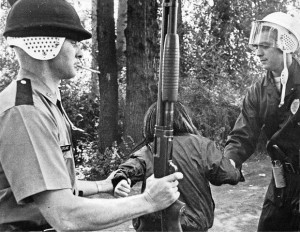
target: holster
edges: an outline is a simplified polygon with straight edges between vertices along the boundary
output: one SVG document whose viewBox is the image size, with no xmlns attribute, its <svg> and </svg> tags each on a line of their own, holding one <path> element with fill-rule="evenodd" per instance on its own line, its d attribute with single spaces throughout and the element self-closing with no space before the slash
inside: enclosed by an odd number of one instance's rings
<svg viewBox="0 0 300 232">
<path fill-rule="evenodd" d="M 274 198 L 273 200 L 275 201 L 273 201 L 275 205 L 279 208 L 283 206 L 284 202 L 284 190 L 286 189 L 282 188 L 278 188 L 275 186 L 275 182 L 273 187 L 272 185 L 273 189 L 274 187 Z"/>
<path fill-rule="evenodd" d="M 283 165 L 285 161 L 287 158 L 286 156 L 278 146 L 271 141 L 273 140 L 269 140 L 266 147 L 267 149 L 268 155 L 270 156 L 272 164 L 273 177 L 270 185 L 268 191 L 270 199 L 277 207 L 279 207 L 283 206 L 283 201 L 285 185 L 285 179 Z M 276 166 L 277 164 L 281 164 L 281 171 L 278 166 L 276 171 Z M 280 183 L 281 183 L 280 187 L 278 184 L 277 185 L 276 187 L 276 183 Z"/>
<path fill-rule="evenodd" d="M 299 204 L 300 198 L 299 200 L 300 192 L 300 183 L 299 174 L 286 171 L 285 174 L 286 187 L 281 188 L 277 188 L 275 185 L 275 180 L 276 179 L 272 178 L 267 192 L 266 199 L 272 201 L 275 206 L 279 208 L 285 205 L 291 209 L 295 214 L 299 214 L 300 213 Z"/>
<path fill-rule="evenodd" d="M 289 159 L 285 154 L 278 146 L 278 145 L 271 140 L 270 139 L 267 143 L 266 147 L 268 154 L 273 162 L 278 160 L 279 161 L 282 163 L 287 163 L 291 161 Z"/>
<path fill-rule="evenodd" d="M 275 182 L 275 184 L 276 188 L 282 188 L 286 187 L 285 172 L 284 167 L 284 163 L 283 163 L 279 160 L 276 160 L 272 161 L 272 167 L 273 175 Z"/>
</svg>

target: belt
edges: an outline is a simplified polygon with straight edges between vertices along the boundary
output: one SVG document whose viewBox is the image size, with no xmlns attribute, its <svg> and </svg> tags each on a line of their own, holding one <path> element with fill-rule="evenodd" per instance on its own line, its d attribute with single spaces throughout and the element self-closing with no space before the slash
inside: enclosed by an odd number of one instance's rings
<svg viewBox="0 0 300 232">
<path fill-rule="evenodd" d="M 296 166 L 291 163 L 285 162 L 283 162 L 284 169 L 287 173 L 298 174 L 298 175 L 300 174 L 300 170 L 299 167 L 294 167 Z"/>
</svg>

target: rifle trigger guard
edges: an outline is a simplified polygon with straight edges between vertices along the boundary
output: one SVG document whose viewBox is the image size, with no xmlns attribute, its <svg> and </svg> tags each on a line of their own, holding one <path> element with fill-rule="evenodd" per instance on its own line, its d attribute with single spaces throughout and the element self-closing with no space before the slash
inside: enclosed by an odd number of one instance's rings
<svg viewBox="0 0 300 232">
<path fill-rule="evenodd" d="M 173 160 L 169 160 L 168 162 L 169 166 L 169 174 L 170 174 L 174 173 L 178 171 L 178 167 L 171 161 Z"/>
</svg>

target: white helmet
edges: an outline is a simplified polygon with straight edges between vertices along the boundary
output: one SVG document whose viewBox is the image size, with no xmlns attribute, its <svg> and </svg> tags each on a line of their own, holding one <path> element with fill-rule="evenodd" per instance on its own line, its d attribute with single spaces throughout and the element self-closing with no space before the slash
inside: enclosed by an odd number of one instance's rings
<svg viewBox="0 0 300 232">
<path fill-rule="evenodd" d="M 252 27 L 249 42 L 250 47 L 254 47 L 258 45 L 263 45 L 267 42 L 267 46 L 275 47 L 287 53 L 292 53 L 296 51 L 299 47 L 300 35 L 300 20 L 298 20 L 294 17 L 285 13 L 279 12 L 275 12 L 268 15 L 261 20 L 256 21 L 252 23 Z"/>
<path fill-rule="evenodd" d="M 279 48 L 283 53 L 283 61 L 284 67 L 281 73 L 280 79 L 282 85 L 281 94 L 281 98 L 279 106 L 280 107 L 284 104 L 284 100 L 285 96 L 286 86 L 288 79 L 287 53 L 293 53 L 299 48 L 300 34 L 300 22 L 296 18 L 284 13 L 280 12 L 275 12 L 268 15 L 261 20 L 256 21 L 252 23 L 252 27 L 250 36 L 249 41 L 249 45 L 251 49 L 256 49 L 258 45 Z"/>
</svg>

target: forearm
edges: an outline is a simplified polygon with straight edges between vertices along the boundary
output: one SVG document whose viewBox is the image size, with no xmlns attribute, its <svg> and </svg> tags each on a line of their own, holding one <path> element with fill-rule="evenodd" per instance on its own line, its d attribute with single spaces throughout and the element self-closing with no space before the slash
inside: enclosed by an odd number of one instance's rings
<svg viewBox="0 0 300 232">
<path fill-rule="evenodd" d="M 111 180 L 92 181 L 84 181 L 80 180 L 77 182 L 78 190 L 83 192 L 83 196 L 88 196 L 93 195 L 99 193 L 112 193 L 113 189 L 113 187 L 111 181 Z"/>
<path fill-rule="evenodd" d="M 34 201 L 47 222 L 57 230 L 60 231 L 70 231 L 99 230 L 119 224 L 139 216 L 163 209 L 171 205 L 174 201 L 178 199 L 180 194 L 178 191 L 178 180 L 182 179 L 183 177 L 182 173 L 177 172 L 158 179 L 153 176 L 147 180 L 147 187 L 143 194 L 117 199 L 92 199 L 75 196 L 72 193 L 71 189 L 49 190 L 32 196 Z"/>
<path fill-rule="evenodd" d="M 144 180 L 145 176 L 145 174 L 146 164 L 144 160 L 134 157 L 136 158 L 131 158 L 129 159 L 124 163 L 119 166 L 115 176 L 113 177 L 114 181 L 112 181 L 117 183 L 123 179 L 130 179 L 133 186 L 136 182 Z"/>
<path fill-rule="evenodd" d="M 230 160 L 225 157 L 224 156 L 221 160 L 219 165 L 216 170 L 212 170 L 209 175 L 209 179 L 212 184 L 218 186 L 224 184 L 229 184 L 234 185 L 241 181 L 241 173 L 239 169 L 235 168 L 235 166 Z"/>
<path fill-rule="evenodd" d="M 258 139 L 261 132 L 262 123 L 260 120 L 259 114 L 257 110 L 261 107 L 255 103 L 259 102 L 258 101 L 255 96 L 256 96 L 254 88 L 250 93 L 249 95 L 249 91 L 243 102 L 242 110 L 236 121 L 233 129 L 228 136 L 227 142 L 226 143 L 224 152 L 224 156 L 235 161 L 237 167 L 241 167 L 243 162 L 244 162 L 252 155 L 255 150 Z"/>
<path fill-rule="evenodd" d="M 254 130 L 248 125 L 242 125 L 240 129 L 239 125 L 242 124 L 238 119 L 236 126 L 233 131 L 232 131 L 228 137 L 224 151 L 224 156 L 228 158 L 228 159 L 232 159 L 236 164 L 237 167 L 241 167 L 242 163 L 246 161 L 253 153 L 255 150 L 256 145 L 259 134 L 258 129 Z M 254 126 L 252 122 L 253 128 L 258 128 Z"/>
<path fill-rule="evenodd" d="M 157 210 L 146 200 L 145 194 L 142 194 L 126 198 L 114 199 L 90 199 L 81 197 L 77 197 L 71 194 L 70 190 L 53 191 L 48 191 L 41 194 L 34 199 L 46 220 L 56 229 L 62 231 L 69 231 L 100 230 L 109 227 L 114 226 L 134 218 Z"/>
<path fill-rule="evenodd" d="M 126 198 L 112 199 L 89 199 L 83 198 L 78 204 L 69 216 L 73 220 L 71 224 L 75 225 L 75 230 L 83 231 L 84 230 L 99 230 L 114 226 L 130 220 L 140 216 L 154 211 L 154 208 L 146 202 L 143 195 L 136 195 L 131 197 Z"/>
</svg>

